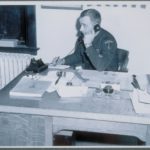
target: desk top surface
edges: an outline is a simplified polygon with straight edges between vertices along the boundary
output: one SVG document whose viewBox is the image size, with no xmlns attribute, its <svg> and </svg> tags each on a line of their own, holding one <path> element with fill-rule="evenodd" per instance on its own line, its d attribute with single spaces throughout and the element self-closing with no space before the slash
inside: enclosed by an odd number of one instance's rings
<svg viewBox="0 0 150 150">
<path fill-rule="evenodd" d="M 103 114 L 119 115 L 128 116 L 138 117 L 139 116 L 149 116 L 147 115 L 140 115 L 135 113 L 131 100 L 129 97 L 129 91 L 120 91 L 111 95 L 103 96 L 92 95 L 87 97 L 77 98 L 67 98 L 65 99 L 58 96 L 57 92 L 53 92 L 51 93 L 45 92 L 41 100 L 34 100 L 18 99 L 11 98 L 9 97 L 9 93 L 10 89 L 14 87 L 21 77 L 18 77 L 17 79 L 10 84 L 0 92 L 0 106 L 11 106 L 29 108 L 33 108 L 45 110 L 58 110 L 70 112 L 86 113 Z M 100 79 L 102 79 L 102 76 L 105 76 L 105 78 L 110 76 L 110 78 L 115 77 L 117 77 L 118 73 L 111 73 L 92 71 L 82 71 L 84 72 L 83 77 L 85 73 L 86 74 L 88 75 L 86 77 L 92 76 L 95 81 L 95 76 L 96 76 Z M 125 74 L 121 73 L 120 76 L 123 78 L 129 74 Z M 88 72 L 89 74 L 86 73 Z"/>
</svg>

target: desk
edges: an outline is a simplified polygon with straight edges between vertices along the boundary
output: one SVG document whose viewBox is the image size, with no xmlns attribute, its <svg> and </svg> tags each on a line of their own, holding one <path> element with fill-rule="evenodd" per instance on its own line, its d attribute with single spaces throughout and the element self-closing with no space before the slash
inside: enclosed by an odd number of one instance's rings
<svg viewBox="0 0 150 150">
<path fill-rule="evenodd" d="M 136 114 L 133 107 L 127 91 L 123 91 L 119 93 L 120 98 L 106 97 L 100 97 L 98 98 L 94 96 L 89 97 L 79 98 L 78 97 L 79 101 L 71 101 L 72 99 L 65 101 L 60 99 L 60 98 L 56 92 L 50 93 L 45 93 L 41 101 L 29 100 L 11 99 L 9 96 L 9 92 L 11 88 L 15 85 L 17 81 L 13 81 L 10 85 L 0 92 L 0 127 L 1 125 L 0 134 L 6 136 L 0 137 L 0 145 L 8 145 L 6 146 L 15 145 L 23 145 L 34 146 L 53 145 L 53 134 L 54 134 L 61 130 L 69 130 L 88 131 L 95 132 L 116 134 L 131 135 L 137 137 L 142 140 L 146 142 L 146 145 L 150 145 L 150 115 Z M 88 77 L 92 74 L 93 80 L 96 77 L 101 80 L 104 77 L 108 77 L 116 76 L 118 79 L 120 75 L 122 77 L 128 76 L 128 74 L 114 73 L 110 72 L 106 72 L 88 71 L 84 70 L 82 75 Z M 1 139 L 5 139 L 6 143 Z M 15 138 L 15 140 L 11 140 Z"/>
</svg>

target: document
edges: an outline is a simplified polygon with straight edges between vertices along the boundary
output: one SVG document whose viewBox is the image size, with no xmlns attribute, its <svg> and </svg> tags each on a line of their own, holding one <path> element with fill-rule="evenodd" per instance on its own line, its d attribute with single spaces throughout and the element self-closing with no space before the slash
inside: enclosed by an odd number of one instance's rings
<svg viewBox="0 0 150 150">
<path fill-rule="evenodd" d="M 145 94 L 144 91 L 141 91 L 137 89 L 134 89 L 133 92 L 130 93 L 130 97 L 132 101 L 132 103 L 136 113 L 145 114 L 150 114 L 150 102 L 149 104 L 150 98 L 149 100 L 150 96 L 150 95 Z"/>
<path fill-rule="evenodd" d="M 10 92 L 11 93 L 9 93 L 11 97 L 17 97 L 26 98 L 24 99 L 29 98 L 41 98 L 49 86 L 50 86 L 51 82 L 45 81 L 34 79 L 33 79 L 29 77 L 24 76 L 18 83 Z"/>
<path fill-rule="evenodd" d="M 53 69 L 66 69 L 70 67 L 69 65 L 57 65 L 55 66 L 50 64 L 48 67 L 48 68 Z"/>
<path fill-rule="evenodd" d="M 84 86 L 69 86 L 61 85 L 57 87 L 57 92 L 60 97 L 85 97 L 86 96 L 88 91 L 88 87 Z"/>
<path fill-rule="evenodd" d="M 138 98 L 139 102 L 144 103 L 150 104 L 150 94 L 149 94 L 145 91 L 138 90 Z"/>
<path fill-rule="evenodd" d="M 45 81 L 50 81 L 51 83 L 47 90 L 47 92 L 51 93 L 52 92 L 56 90 L 58 86 L 62 85 L 65 86 L 66 86 L 69 81 L 70 84 L 70 81 L 71 83 L 74 77 L 75 76 L 73 72 L 71 72 L 67 71 L 69 72 L 64 71 L 52 70 L 51 71 L 50 70 L 46 76 L 41 76 L 39 75 L 40 80 Z M 58 75 L 61 73 L 61 76 Z"/>
</svg>

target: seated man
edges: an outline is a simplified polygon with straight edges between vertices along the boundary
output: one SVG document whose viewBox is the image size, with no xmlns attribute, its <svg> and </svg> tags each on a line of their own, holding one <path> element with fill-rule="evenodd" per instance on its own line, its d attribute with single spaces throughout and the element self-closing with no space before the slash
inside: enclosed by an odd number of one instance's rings
<svg viewBox="0 0 150 150">
<path fill-rule="evenodd" d="M 80 65 L 84 69 L 94 70 L 105 71 L 117 71 L 118 69 L 117 45 L 115 38 L 109 32 L 100 27 L 101 20 L 101 16 L 99 12 L 97 10 L 93 9 L 89 9 L 82 11 L 79 18 L 80 28 L 80 35 L 76 42 L 75 49 L 74 53 L 65 57 L 61 59 L 58 59 L 54 58 L 52 62 L 54 64 L 60 64 L 69 65 L 73 67 L 79 66 Z"/>
</svg>

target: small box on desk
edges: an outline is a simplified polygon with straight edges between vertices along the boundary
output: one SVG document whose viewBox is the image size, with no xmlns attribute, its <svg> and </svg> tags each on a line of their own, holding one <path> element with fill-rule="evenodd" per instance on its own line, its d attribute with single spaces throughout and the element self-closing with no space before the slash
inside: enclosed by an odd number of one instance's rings
<svg viewBox="0 0 150 150">
<path fill-rule="evenodd" d="M 18 46 L 18 39 L 1 39 L 0 42 L 0 47 L 14 47 Z"/>
<path fill-rule="evenodd" d="M 112 86 L 113 89 L 117 91 L 120 91 L 120 83 L 110 83 L 104 82 L 106 83 L 102 83 L 100 84 L 102 89 L 109 85 Z"/>
</svg>

